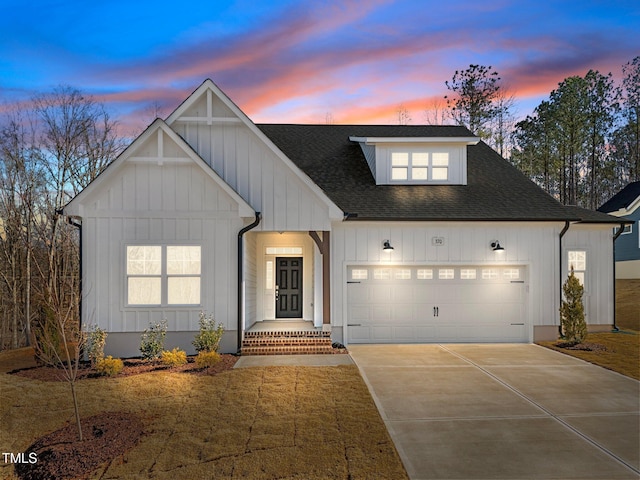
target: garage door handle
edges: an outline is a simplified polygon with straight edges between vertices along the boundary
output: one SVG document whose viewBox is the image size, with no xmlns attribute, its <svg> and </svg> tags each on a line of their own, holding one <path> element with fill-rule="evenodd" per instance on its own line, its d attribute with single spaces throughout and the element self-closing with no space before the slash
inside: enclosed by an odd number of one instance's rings
<svg viewBox="0 0 640 480">
<path fill-rule="evenodd" d="M 359 284 L 362 282 L 358 281 L 347 281 L 347 284 Z"/>
<path fill-rule="evenodd" d="M 439 316 L 439 307 L 433 307 L 433 316 L 435 317 Z"/>
<path fill-rule="evenodd" d="M 346 325 L 350 327 L 353 326 L 361 326 L 361 324 L 348 324 Z"/>
</svg>

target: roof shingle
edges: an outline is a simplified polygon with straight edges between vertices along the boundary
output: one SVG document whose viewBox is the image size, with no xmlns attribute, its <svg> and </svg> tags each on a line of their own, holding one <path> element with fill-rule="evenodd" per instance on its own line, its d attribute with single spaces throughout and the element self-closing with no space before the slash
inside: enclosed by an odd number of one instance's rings
<svg viewBox="0 0 640 480">
<path fill-rule="evenodd" d="M 533 221 L 580 220 L 580 216 L 563 206 L 531 181 L 487 145 L 482 142 L 468 147 L 467 185 L 377 185 L 358 143 L 350 141 L 349 137 L 467 137 L 474 136 L 467 128 L 458 126 L 417 126 L 257 124 L 259 128 L 346 213 L 357 214 L 357 219 L 382 220 Z"/>
</svg>

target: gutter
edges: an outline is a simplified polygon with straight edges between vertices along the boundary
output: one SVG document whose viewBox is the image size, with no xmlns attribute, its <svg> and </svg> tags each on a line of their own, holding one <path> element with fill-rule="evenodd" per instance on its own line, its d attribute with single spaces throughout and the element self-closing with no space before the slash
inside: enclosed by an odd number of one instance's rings
<svg viewBox="0 0 640 480">
<path fill-rule="evenodd" d="M 561 231 L 559 235 L 559 291 L 560 295 L 559 298 L 560 306 L 562 303 L 562 284 L 563 286 L 562 265 L 563 254 L 562 247 L 562 240 L 564 236 L 568 230 L 570 226 L 570 221 L 565 219 L 565 226 Z M 560 339 L 563 335 L 562 328 L 562 322 L 560 317 L 559 320 L 558 330 Z M 558 312 L 559 314 L 560 310 L 559 308 Z"/>
<path fill-rule="evenodd" d="M 613 326 L 612 328 L 614 332 L 619 332 L 619 329 L 616 324 L 616 310 L 615 306 L 616 292 L 616 269 L 615 252 L 616 248 L 615 241 L 620 237 L 624 230 L 625 223 L 621 223 L 618 231 L 613 237 L 613 298 L 614 302 L 613 317 Z"/>
<path fill-rule="evenodd" d="M 243 306 L 244 302 L 243 287 L 243 238 L 244 234 L 258 226 L 261 220 L 261 212 L 255 212 L 255 218 L 254 222 L 242 228 L 238 234 L 238 252 L 237 256 L 238 260 L 237 269 L 238 276 L 237 295 L 237 353 L 241 353 L 241 348 L 243 337 L 242 322 Z"/>
</svg>

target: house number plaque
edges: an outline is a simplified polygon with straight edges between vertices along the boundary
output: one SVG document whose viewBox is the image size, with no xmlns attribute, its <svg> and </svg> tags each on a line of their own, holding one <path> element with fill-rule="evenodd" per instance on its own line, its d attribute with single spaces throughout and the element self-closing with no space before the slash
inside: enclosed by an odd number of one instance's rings
<svg viewBox="0 0 640 480">
<path fill-rule="evenodd" d="M 432 237 L 432 245 L 435 246 L 443 246 L 445 243 L 445 238 L 443 237 Z"/>
</svg>

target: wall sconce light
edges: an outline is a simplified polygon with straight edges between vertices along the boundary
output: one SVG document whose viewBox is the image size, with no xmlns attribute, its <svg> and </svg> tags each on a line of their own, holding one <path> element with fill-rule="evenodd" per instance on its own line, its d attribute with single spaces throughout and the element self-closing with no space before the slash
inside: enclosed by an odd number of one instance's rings
<svg viewBox="0 0 640 480">
<path fill-rule="evenodd" d="M 390 245 L 390 241 L 389 240 L 385 240 L 383 243 L 383 251 L 391 252 L 395 248 Z"/>
<path fill-rule="evenodd" d="M 504 251 L 504 247 L 501 246 L 498 240 L 494 240 L 490 245 L 492 247 L 493 251 Z"/>
</svg>

